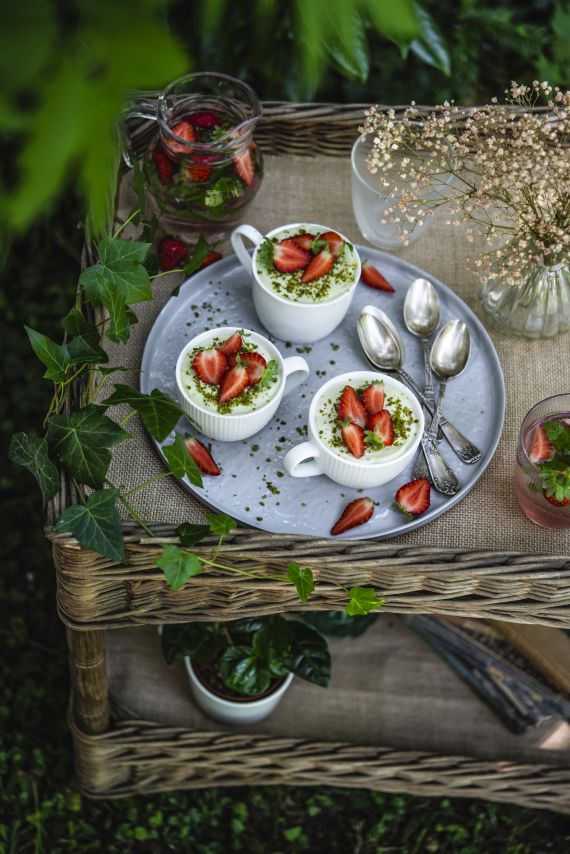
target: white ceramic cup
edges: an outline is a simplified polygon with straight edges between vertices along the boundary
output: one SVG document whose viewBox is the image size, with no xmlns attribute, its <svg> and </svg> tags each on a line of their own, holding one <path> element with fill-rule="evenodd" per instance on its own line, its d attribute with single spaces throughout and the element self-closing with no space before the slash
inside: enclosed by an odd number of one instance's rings
<svg viewBox="0 0 570 854">
<path fill-rule="evenodd" d="M 294 477 L 309 477 L 324 474 L 340 485 L 353 488 L 370 488 L 379 486 L 391 480 L 400 474 L 413 457 L 420 442 L 424 427 L 424 418 L 422 408 L 418 400 L 403 384 L 389 376 L 377 372 L 365 371 L 356 371 L 337 376 L 325 383 L 314 396 L 309 409 L 308 428 L 309 440 L 294 447 L 284 457 L 283 464 L 289 474 Z M 392 388 L 402 394 L 417 420 L 417 431 L 412 441 L 402 448 L 401 452 L 391 455 L 384 460 L 367 462 L 337 455 L 328 445 L 319 438 L 315 422 L 316 413 L 330 386 L 336 386 L 341 382 L 360 385 L 364 382 L 383 380 L 387 387 Z"/>
<path fill-rule="evenodd" d="M 278 687 L 268 695 L 259 699 L 232 701 L 219 696 L 208 689 L 196 674 L 189 657 L 185 657 L 184 661 L 189 679 L 192 693 L 195 701 L 202 711 L 210 717 L 220 722 L 236 725 L 243 725 L 257 722 L 265 718 L 273 712 L 289 687 L 294 677 L 294 673 L 289 673 Z"/>
<path fill-rule="evenodd" d="M 357 267 L 353 282 L 349 288 L 339 296 L 332 300 L 312 303 L 300 303 L 291 301 L 267 288 L 258 274 L 256 268 L 258 248 L 266 237 L 251 225 L 243 224 L 235 229 L 231 236 L 232 248 L 244 268 L 252 277 L 252 295 L 255 308 L 261 322 L 267 330 L 281 340 L 305 344 L 314 342 L 332 333 L 344 318 L 349 308 L 360 277 L 361 267 L 360 260 L 356 251 Z M 268 233 L 269 238 L 279 235 L 285 230 L 300 230 L 318 233 L 334 230 L 348 243 L 347 239 L 334 228 L 306 222 L 281 226 Z M 249 239 L 255 247 L 252 257 L 244 246 L 244 238 Z"/>
<path fill-rule="evenodd" d="M 187 354 L 198 347 L 209 345 L 212 340 L 217 338 L 225 340 L 236 331 L 240 331 L 240 327 L 219 327 L 202 333 L 196 336 L 184 347 L 178 358 L 176 368 L 176 382 L 179 401 L 186 415 L 202 434 L 212 439 L 223 441 L 238 441 L 252 436 L 261 430 L 273 417 L 284 395 L 288 394 L 307 378 L 310 370 L 305 358 L 295 356 L 284 359 L 276 348 L 268 339 L 251 330 L 243 330 L 246 340 L 251 343 L 261 345 L 271 358 L 278 362 L 279 370 L 279 380 L 271 399 L 256 409 L 246 413 L 219 413 L 205 408 L 187 394 L 182 378 L 182 372 L 187 359 Z"/>
</svg>

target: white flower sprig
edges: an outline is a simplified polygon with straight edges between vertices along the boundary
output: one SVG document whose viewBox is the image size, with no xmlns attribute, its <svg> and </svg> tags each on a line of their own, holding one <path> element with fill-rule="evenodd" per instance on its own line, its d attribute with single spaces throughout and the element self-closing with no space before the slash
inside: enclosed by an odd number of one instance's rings
<svg viewBox="0 0 570 854">
<path fill-rule="evenodd" d="M 408 234 L 443 204 L 448 206 L 450 225 L 467 224 L 467 240 L 473 241 L 475 229 L 483 230 L 489 241 L 490 251 L 475 261 L 483 280 L 501 278 L 514 285 L 522 284 L 532 268 L 542 264 L 568 263 L 570 255 L 570 92 L 535 80 L 530 87 L 512 82 L 502 106 L 495 97 L 488 106 L 463 109 L 448 101 L 436 107 L 427 116 L 412 104 L 397 118 L 395 111 L 373 107 L 367 111 L 361 133 L 372 140 L 367 165 L 371 173 L 379 175 L 380 190 L 392 201 L 381 222 L 395 222 L 406 242 Z"/>
</svg>

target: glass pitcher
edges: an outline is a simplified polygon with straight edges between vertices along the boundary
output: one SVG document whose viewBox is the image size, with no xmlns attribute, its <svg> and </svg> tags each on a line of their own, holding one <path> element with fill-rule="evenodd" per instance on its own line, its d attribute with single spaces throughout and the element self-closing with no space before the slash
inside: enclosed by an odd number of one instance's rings
<svg viewBox="0 0 570 854">
<path fill-rule="evenodd" d="M 211 244 L 222 239 L 240 222 L 247 207 L 259 189 L 262 177 L 262 156 L 253 138 L 253 132 L 262 112 L 260 103 L 254 91 L 246 84 L 225 74 L 202 72 L 181 77 L 165 88 L 156 100 L 137 99 L 128 115 L 156 120 L 159 132 L 146 151 L 143 161 L 143 169 L 148 186 L 151 205 L 160 218 L 162 227 L 167 231 L 184 236 L 192 243 L 202 232 Z"/>
</svg>

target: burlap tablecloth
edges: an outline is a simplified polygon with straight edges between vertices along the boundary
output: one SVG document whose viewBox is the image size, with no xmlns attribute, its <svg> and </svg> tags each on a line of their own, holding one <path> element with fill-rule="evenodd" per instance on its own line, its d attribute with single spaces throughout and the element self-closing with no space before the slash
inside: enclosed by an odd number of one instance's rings
<svg viewBox="0 0 570 854">
<path fill-rule="evenodd" d="M 549 341 L 517 340 L 490 329 L 504 371 L 507 396 L 505 429 L 495 457 L 478 483 L 464 500 L 430 524 L 391 541 L 410 545 L 521 551 L 536 554 L 570 555 L 570 529 L 563 531 L 541 529 L 528 521 L 519 508 L 514 491 L 514 460 L 518 430 L 524 416 L 533 404 L 549 395 L 570 391 L 570 337 L 566 335 Z M 324 222 L 340 230 L 356 243 L 363 243 L 352 212 L 349 158 L 266 156 L 264 182 L 247 215 L 247 220 L 263 232 L 287 222 L 302 221 Z M 463 231 L 445 225 L 445 217 L 437 215 L 429 228 L 413 245 L 402 251 L 402 257 L 443 281 L 479 313 L 477 279 L 466 257 L 482 247 L 467 243 Z M 145 521 L 176 525 L 185 521 L 201 521 L 203 517 L 200 503 L 172 478 L 166 478 L 132 496 L 132 505 Z M 117 445 L 108 477 L 125 491 L 164 469 L 162 462 L 137 416 L 128 423 L 135 440 Z M 140 323 L 134 327 L 128 345 L 109 345 L 111 363 L 133 368 L 132 374 L 120 375 L 120 380 L 137 384 L 142 350 L 153 321 L 173 288 L 173 277 L 165 277 L 154 282 L 155 300 L 135 306 Z M 132 208 L 129 188 L 124 186 L 121 207 L 124 211 Z M 221 248 L 227 254 L 230 250 L 227 244 Z"/>
</svg>

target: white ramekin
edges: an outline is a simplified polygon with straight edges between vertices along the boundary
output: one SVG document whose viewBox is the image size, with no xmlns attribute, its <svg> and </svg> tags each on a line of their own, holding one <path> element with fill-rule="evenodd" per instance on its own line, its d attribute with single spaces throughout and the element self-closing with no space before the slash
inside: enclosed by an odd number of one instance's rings
<svg viewBox="0 0 570 854">
<path fill-rule="evenodd" d="M 326 382 L 316 393 L 310 405 L 308 423 L 309 440 L 294 447 L 284 457 L 283 464 L 289 474 L 294 477 L 309 477 L 324 474 L 340 485 L 353 488 L 369 488 L 379 486 L 391 480 L 400 474 L 412 458 L 420 442 L 424 427 L 424 418 L 422 408 L 414 394 L 401 383 L 391 377 L 378 372 L 358 371 L 339 375 Z M 322 399 L 331 385 L 344 381 L 348 384 L 349 380 L 359 385 L 367 381 L 371 382 L 381 380 L 404 395 L 418 421 L 416 434 L 410 444 L 402 448 L 401 453 L 397 453 L 384 460 L 366 463 L 339 456 L 318 437 L 315 422 L 315 415 Z"/>
<path fill-rule="evenodd" d="M 179 400 L 182 408 L 191 422 L 204 436 L 221 441 L 238 441 L 252 436 L 261 430 L 273 417 L 284 395 L 288 394 L 307 378 L 309 371 L 309 367 L 305 359 L 299 356 L 295 356 L 284 359 L 276 348 L 268 339 L 251 330 L 243 330 L 247 340 L 262 346 L 279 365 L 280 380 L 272 398 L 257 409 L 250 412 L 239 414 L 213 412 L 203 407 L 187 395 L 182 379 L 182 370 L 188 353 L 198 347 L 208 344 L 215 338 L 226 339 L 236 331 L 240 331 L 240 327 L 219 327 L 202 333 L 196 336 L 184 347 L 178 358 L 176 368 L 176 382 Z"/>
<path fill-rule="evenodd" d="M 341 233 L 331 227 L 309 223 L 298 223 L 280 226 L 264 236 L 251 225 L 243 224 L 237 227 L 231 235 L 232 248 L 244 268 L 252 276 L 252 295 L 255 308 L 261 322 L 267 330 L 281 340 L 305 344 L 314 342 L 332 333 L 344 318 L 351 304 L 361 271 L 360 259 L 356 251 L 357 266 L 352 284 L 346 291 L 333 300 L 313 303 L 300 303 L 289 300 L 268 289 L 259 276 L 256 267 L 258 248 L 265 239 L 278 235 L 285 230 L 298 230 L 302 229 L 317 233 L 335 231 L 344 241 L 349 242 Z M 244 246 L 243 237 L 247 238 L 256 246 L 251 257 Z"/>
</svg>

